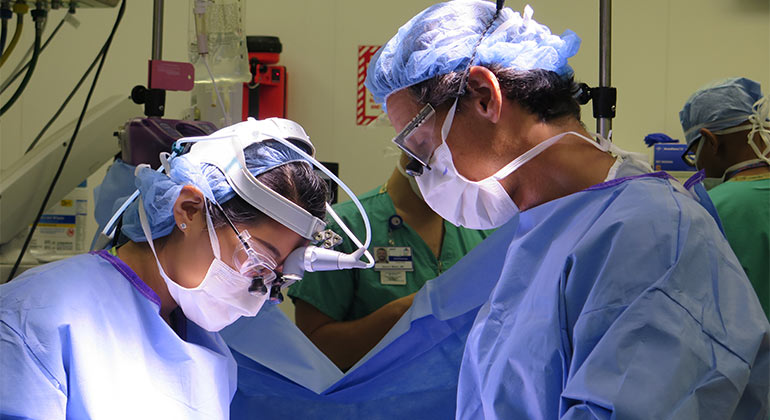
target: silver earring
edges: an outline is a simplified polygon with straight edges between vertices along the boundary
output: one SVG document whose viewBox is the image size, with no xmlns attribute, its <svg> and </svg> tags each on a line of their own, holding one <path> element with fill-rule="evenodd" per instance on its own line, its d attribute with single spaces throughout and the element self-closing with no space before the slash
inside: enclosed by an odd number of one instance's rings
<svg viewBox="0 0 770 420">
<path fill-rule="evenodd" d="M 187 228 L 187 225 L 185 223 L 181 223 L 179 227 L 180 227 L 181 230 L 183 230 Z"/>
</svg>

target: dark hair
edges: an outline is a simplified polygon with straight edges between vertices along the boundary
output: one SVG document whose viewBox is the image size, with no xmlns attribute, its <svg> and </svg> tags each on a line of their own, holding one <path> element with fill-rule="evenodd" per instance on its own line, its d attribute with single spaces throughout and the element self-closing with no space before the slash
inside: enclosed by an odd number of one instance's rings
<svg viewBox="0 0 770 420">
<path fill-rule="evenodd" d="M 323 219 L 326 212 L 325 206 L 327 194 L 327 184 L 314 171 L 308 162 L 290 162 L 264 172 L 256 177 L 261 182 L 274 191 L 300 206 L 314 216 Z M 265 214 L 248 203 L 242 198 L 236 194 L 233 198 L 221 204 L 222 209 L 228 218 L 235 224 L 257 223 L 270 218 Z M 211 216 L 215 229 L 228 223 L 214 203 L 208 203 Z"/>
<path fill-rule="evenodd" d="M 571 116 L 580 121 L 580 107 L 575 97 L 579 88 L 573 77 L 565 78 L 552 71 L 539 69 L 524 71 L 516 70 L 498 65 L 486 66 L 497 77 L 502 91 L 506 98 L 516 102 L 528 111 L 538 116 L 542 121 L 547 122 L 567 116 Z M 463 77 L 463 72 L 453 72 L 448 74 L 437 76 L 409 87 L 410 91 L 418 102 L 424 104 L 429 103 L 436 107 L 456 97 Z M 462 109 L 462 101 L 458 101 L 458 110 Z M 467 87 L 461 97 L 465 97 L 468 93 Z"/>
</svg>

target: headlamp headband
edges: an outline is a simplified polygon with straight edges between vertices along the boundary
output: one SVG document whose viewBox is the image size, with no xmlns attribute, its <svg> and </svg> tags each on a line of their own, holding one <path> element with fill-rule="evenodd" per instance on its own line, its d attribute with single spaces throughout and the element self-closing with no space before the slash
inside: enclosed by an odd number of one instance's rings
<svg viewBox="0 0 770 420">
<path fill-rule="evenodd" d="M 220 169 L 237 195 L 244 199 L 249 204 L 306 239 L 314 239 L 314 235 L 325 228 L 325 222 L 311 214 L 295 203 L 274 191 L 258 180 L 248 169 L 245 159 L 244 151 L 247 146 L 267 140 L 276 140 L 304 156 L 312 158 L 291 142 L 282 137 L 280 133 L 270 133 L 265 130 L 260 131 L 255 120 L 255 124 L 246 125 L 249 129 L 234 130 L 222 137 L 229 138 L 231 148 L 223 147 L 221 142 L 200 141 L 194 144 L 188 154 L 188 158 L 194 158 L 201 162 L 213 165 Z M 310 142 L 302 141 L 303 145 Z"/>
</svg>

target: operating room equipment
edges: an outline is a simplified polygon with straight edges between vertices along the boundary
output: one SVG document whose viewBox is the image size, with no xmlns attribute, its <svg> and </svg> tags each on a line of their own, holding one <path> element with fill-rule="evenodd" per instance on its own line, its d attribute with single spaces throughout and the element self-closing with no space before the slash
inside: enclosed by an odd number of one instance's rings
<svg viewBox="0 0 770 420">
<path fill-rule="evenodd" d="M 2 56 L 6 44 L 7 38 L 8 22 L 12 17 L 12 12 L 9 3 L 0 3 L 0 19 L 1 23 L 0 36 L 0 56 Z"/>
<path fill-rule="evenodd" d="M 286 118 L 287 84 L 287 68 L 278 64 L 282 50 L 282 45 L 278 37 L 270 36 L 246 36 L 251 80 L 243 86 L 243 110 L 242 119 L 246 120 L 249 116 L 259 119 L 274 117 Z"/>
<path fill-rule="evenodd" d="M 591 89 L 590 93 L 593 105 L 593 114 L 597 121 L 597 127 L 596 131 L 605 138 L 611 139 L 612 120 L 615 116 L 617 89 L 611 86 L 611 10 L 612 0 L 599 0 L 599 86 Z"/>
<path fill-rule="evenodd" d="M 161 119 L 165 112 L 165 90 L 193 90 L 193 80 L 196 73 L 194 67 L 188 63 L 162 61 L 162 44 L 164 0 L 154 0 L 153 5 L 152 58 L 150 61 L 147 86 L 134 86 L 131 96 L 135 103 L 144 104 L 145 114 L 148 118 L 136 118 L 129 121 L 117 133 L 121 148 L 121 158 L 114 163 L 113 167 L 123 168 L 132 167 L 142 163 L 150 164 L 154 168 L 159 168 L 160 164 L 158 157 L 161 152 L 171 152 L 173 142 L 183 137 L 205 136 L 216 130 L 216 125 L 207 121 Z M 134 190 L 132 180 L 111 178 L 115 175 L 111 169 L 106 176 L 110 178 L 108 188 L 96 187 L 104 197 L 97 199 L 96 216 L 101 228 L 108 224 L 115 223 L 115 220 L 108 221 L 109 216 L 101 217 L 106 209 L 111 214 L 114 209 L 103 208 L 112 204 L 113 199 L 130 194 Z M 200 21 L 196 29 L 200 35 L 200 47 L 207 54 L 208 46 L 205 25 L 206 11 L 213 6 L 204 1 L 190 3 L 196 6 L 193 11 Z M 106 244 L 104 237 L 96 236 L 91 249 L 101 249 Z M 221 12 L 222 4 L 218 4 L 213 10 Z M 126 202 L 126 206 L 138 196 L 135 192 L 133 197 Z M 222 34 L 213 34 L 214 40 L 221 41 L 215 37 Z M 116 234 L 114 241 L 119 240 Z"/>
<path fill-rule="evenodd" d="M 43 213 L 47 207 L 48 202 L 64 169 L 84 119 L 89 103 L 105 61 L 110 46 L 117 29 L 121 22 L 125 11 L 125 0 L 123 0 L 110 33 L 102 48 L 94 61 L 99 61 L 99 65 L 86 98 L 84 104 L 70 140 L 67 145 L 56 172 L 54 175 L 27 237 L 16 261 L 10 272 L 8 279 L 10 280 L 14 275 L 31 240 L 32 235 Z"/>
<path fill-rule="evenodd" d="M 3 50 L 2 55 L 0 55 L 0 67 L 2 67 L 15 48 L 21 35 L 24 25 L 23 15 L 28 12 L 28 5 L 25 3 L 16 3 L 13 8 L 13 13 L 17 14 L 16 27 L 14 33 L 8 48 Z M 10 18 L 4 18 L 3 21 L 7 28 L 7 20 Z M 7 16 L 7 12 L 3 13 Z"/>
<path fill-rule="evenodd" d="M 62 25 L 66 21 L 77 27 L 78 21 L 72 16 L 78 7 L 96 7 L 113 6 L 117 5 L 117 0 L 101 0 L 74 2 L 50 1 L 34 1 L 34 9 L 30 11 L 34 24 L 35 37 L 33 44 L 4 82 L 0 88 L 0 93 L 4 92 L 23 72 L 24 77 L 14 93 L 0 109 L 0 116 L 4 114 L 18 99 L 24 91 L 35 70 L 39 56 L 56 34 Z M 2 40 L 0 40 L 0 67 L 4 64 L 13 51 L 18 41 L 23 28 L 23 15 L 28 12 L 29 7 L 25 1 L 17 1 L 3 0 L 0 4 L 0 18 L 2 18 Z M 48 9 L 58 9 L 66 3 L 70 4 L 68 10 L 62 19 L 51 34 L 41 46 L 42 31 L 46 28 Z M 7 23 L 14 11 L 17 15 L 17 23 L 13 37 L 8 49 L 4 49 L 7 32 Z M 32 55 L 31 59 L 27 61 L 28 55 Z M 13 12 L 10 10 L 13 3 Z"/>
<path fill-rule="evenodd" d="M 170 151 L 175 141 L 185 137 L 205 136 L 215 132 L 217 128 L 214 124 L 206 121 L 195 121 L 155 118 L 131 118 L 116 133 L 118 139 L 122 161 L 131 165 L 147 164 L 156 169 L 160 166 L 159 153 Z"/>
<path fill-rule="evenodd" d="M 24 57 L 19 63 L 15 69 L 11 72 L 11 76 L 4 81 L 0 87 L 0 93 L 3 93 L 18 77 L 22 75 L 27 68 L 31 65 L 31 61 L 27 61 L 27 57 L 33 53 L 34 49 L 34 44 L 27 52 Z M 74 16 L 74 8 L 71 8 L 59 22 L 40 47 L 40 54 L 42 54 L 53 39 L 66 21 L 68 23 L 76 28 L 79 26 L 79 21 Z M 49 20 L 46 18 L 45 23 L 46 27 Z"/>
<path fill-rule="evenodd" d="M 7 168 L 3 168 L 0 174 L 0 243 L 7 242 L 27 226 L 34 222 L 34 214 L 30 209 L 36 208 L 45 196 L 45 190 L 39 187 L 42 180 L 46 182 L 52 178 L 70 140 L 76 121 L 72 121 L 42 140 L 35 149 Z M 123 95 L 115 95 L 95 104 L 85 116 L 78 140 L 73 147 L 68 164 L 63 170 L 59 180 L 52 194 L 52 199 L 56 201 L 73 189 L 120 150 L 116 141 L 109 141 L 110 133 L 123 122 L 138 112 L 139 108 Z"/>
<path fill-rule="evenodd" d="M 611 8 L 612 0 L 599 0 L 599 86 L 591 87 L 585 83 L 579 83 L 579 89 L 573 94 L 580 105 L 584 105 L 592 101 L 593 117 L 597 120 L 596 131 L 604 137 L 610 139 L 612 138 L 612 119 L 616 114 L 617 89 L 611 86 Z"/>
<path fill-rule="evenodd" d="M 31 77 L 35 70 L 40 53 L 42 34 L 47 15 L 47 11 L 39 4 L 31 13 L 34 21 L 35 27 L 34 47 L 30 64 L 21 82 L 10 98 L 0 108 L 0 117 L 8 111 L 18 99 L 26 88 Z M 3 65 L 12 51 L 10 47 L 5 51 L 0 59 L 0 66 Z M 19 22 L 17 25 L 17 31 L 12 41 L 13 47 L 18 39 L 16 35 L 20 33 L 21 21 L 22 14 L 19 14 Z M 27 8 L 26 4 L 17 3 L 13 8 Z"/>
<path fill-rule="evenodd" d="M 240 0 L 190 0 L 192 12 L 189 33 L 189 59 L 196 69 L 195 86 L 192 93 L 193 117 L 214 122 L 219 127 L 226 126 L 241 119 L 242 111 L 243 90 L 242 86 L 252 78 L 249 68 L 245 34 L 243 27 L 243 14 L 244 2 Z M 218 108 L 221 114 L 212 113 Z"/>
</svg>

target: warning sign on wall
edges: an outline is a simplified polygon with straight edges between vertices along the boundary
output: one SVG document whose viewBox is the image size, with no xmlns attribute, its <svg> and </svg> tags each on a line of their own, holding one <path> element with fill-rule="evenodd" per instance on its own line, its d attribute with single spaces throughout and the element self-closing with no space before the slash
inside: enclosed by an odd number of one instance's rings
<svg viewBox="0 0 770 420">
<path fill-rule="evenodd" d="M 375 102 L 372 95 L 364 85 L 369 64 L 372 57 L 378 50 L 381 46 L 358 46 L 358 70 L 357 93 L 356 120 L 356 125 L 367 125 L 373 122 L 382 112 L 381 106 Z"/>
</svg>

